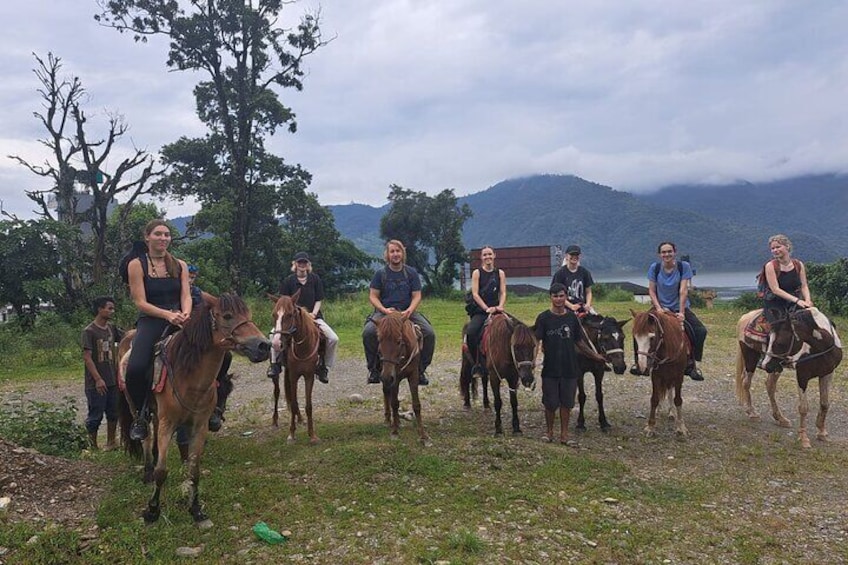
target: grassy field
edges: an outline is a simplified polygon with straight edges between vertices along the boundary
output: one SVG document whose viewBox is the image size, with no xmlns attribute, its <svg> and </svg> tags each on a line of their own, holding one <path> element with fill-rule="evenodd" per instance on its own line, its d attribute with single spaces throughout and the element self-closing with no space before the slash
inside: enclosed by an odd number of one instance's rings
<svg viewBox="0 0 848 565">
<path fill-rule="evenodd" d="M 311 447 L 303 440 L 288 446 L 282 433 L 265 427 L 236 427 L 210 441 L 203 465 L 202 498 L 216 528 L 202 531 L 194 527 L 177 488 L 182 474 L 174 456 L 160 523 L 148 527 L 137 517 L 152 489 L 140 483 L 137 468 L 120 453 L 96 453 L 94 459 L 117 469 L 109 494 L 98 509 L 96 540 L 84 542 L 81 532 L 0 521 L 0 546 L 10 550 L 0 561 L 27 563 L 172 563 L 180 546 L 202 547 L 202 562 L 241 563 L 307 562 L 312 563 L 847 563 L 848 531 L 844 510 L 848 497 L 844 371 L 841 366 L 834 385 L 833 441 L 802 453 L 790 431 L 764 422 L 749 424 L 733 401 L 731 390 L 737 310 L 718 308 L 698 312 L 710 331 L 704 368 L 708 381 L 683 386 L 691 438 L 677 442 L 667 428 L 651 441 L 641 436 L 649 389 L 646 378 L 608 376 L 607 394 L 614 430 L 602 435 L 592 420 L 578 450 L 541 442 L 529 430 L 538 430 L 543 415 L 536 405 L 522 404 L 525 437 L 491 437 L 491 415 L 478 408 L 463 412 L 455 393 L 438 396 L 439 385 L 423 393 L 428 428 L 435 441 L 433 448 L 423 449 L 406 421 L 399 441 L 390 442 L 376 403 L 355 404 L 344 397 L 320 416 L 321 445 Z M 460 303 L 429 300 L 423 310 L 438 331 L 436 363 L 456 365 L 463 314 Z M 359 333 L 368 310 L 361 300 L 335 302 L 326 315 L 341 337 L 343 358 L 362 357 Z M 510 311 L 530 324 L 547 304 L 547 297 L 510 299 Z M 285 545 L 266 545 L 251 534 L 251 527 L 260 520 L 290 535 Z M 629 308 L 645 308 L 632 303 L 600 303 L 599 310 L 620 319 L 629 318 Z M 780 395 L 795 423 L 793 378 L 781 379 Z M 50 376 L 59 380 L 78 378 L 80 368 L 72 366 Z M 267 314 L 254 307 L 261 325 L 268 326 Z M 757 404 L 765 399 L 760 379 Z"/>
</svg>

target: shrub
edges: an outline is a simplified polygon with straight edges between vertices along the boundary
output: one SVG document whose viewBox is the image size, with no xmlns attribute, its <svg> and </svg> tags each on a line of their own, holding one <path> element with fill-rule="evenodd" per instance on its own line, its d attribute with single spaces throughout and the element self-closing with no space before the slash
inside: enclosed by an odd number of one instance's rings
<svg viewBox="0 0 848 565">
<path fill-rule="evenodd" d="M 754 292 L 744 292 L 737 298 L 732 301 L 732 305 L 740 310 L 749 311 L 761 308 L 763 307 L 763 300 Z"/>
<path fill-rule="evenodd" d="M 807 274 L 810 290 L 816 302 L 821 302 L 820 306 L 832 314 L 841 315 L 848 314 L 848 258 L 842 258 L 833 263 L 827 264 L 810 264 L 806 265 Z"/>
<path fill-rule="evenodd" d="M 76 422 L 77 409 L 73 398 L 67 396 L 60 406 L 44 402 L 24 401 L 21 395 L 15 395 L 10 399 L 5 399 L 0 406 L 0 436 L 21 446 L 35 449 L 44 454 L 67 457 L 77 457 L 87 444 L 86 432 L 84 427 Z"/>
</svg>

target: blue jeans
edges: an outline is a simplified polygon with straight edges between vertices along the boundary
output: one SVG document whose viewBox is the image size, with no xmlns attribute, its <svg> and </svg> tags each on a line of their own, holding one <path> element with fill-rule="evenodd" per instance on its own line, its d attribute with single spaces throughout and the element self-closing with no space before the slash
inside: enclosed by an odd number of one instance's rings
<svg viewBox="0 0 848 565">
<path fill-rule="evenodd" d="M 97 433 L 105 413 L 107 421 L 114 422 L 118 420 L 118 389 L 116 385 L 107 386 L 106 394 L 102 395 L 93 388 L 85 390 L 88 408 L 88 412 L 85 422 L 85 427 L 89 433 Z"/>
</svg>

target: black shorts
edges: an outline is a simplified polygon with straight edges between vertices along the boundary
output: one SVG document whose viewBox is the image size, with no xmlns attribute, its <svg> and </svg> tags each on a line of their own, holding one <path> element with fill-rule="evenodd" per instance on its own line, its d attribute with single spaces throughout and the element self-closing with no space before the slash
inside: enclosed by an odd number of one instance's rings
<svg viewBox="0 0 848 565">
<path fill-rule="evenodd" d="M 542 378 L 542 404 L 548 410 L 556 410 L 562 407 L 569 409 L 574 408 L 577 388 L 577 378 Z"/>
</svg>

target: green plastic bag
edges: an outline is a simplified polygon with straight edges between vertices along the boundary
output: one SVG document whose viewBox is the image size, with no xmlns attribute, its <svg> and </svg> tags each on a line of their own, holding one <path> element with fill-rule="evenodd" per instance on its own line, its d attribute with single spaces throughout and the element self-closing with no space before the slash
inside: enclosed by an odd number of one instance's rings
<svg viewBox="0 0 848 565">
<path fill-rule="evenodd" d="M 266 523 L 260 521 L 253 526 L 253 532 L 261 539 L 267 543 L 273 545 L 284 543 L 287 541 L 287 538 L 278 532 L 271 529 L 269 527 Z"/>
</svg>

